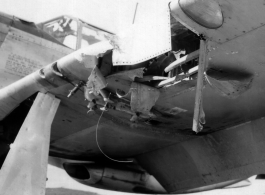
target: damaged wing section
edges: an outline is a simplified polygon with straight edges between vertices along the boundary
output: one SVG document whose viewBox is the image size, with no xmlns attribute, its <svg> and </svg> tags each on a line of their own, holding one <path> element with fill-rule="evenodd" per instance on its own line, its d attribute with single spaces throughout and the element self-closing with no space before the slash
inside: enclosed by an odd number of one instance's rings
<svg viewBox="0 0 265 195">
<path fill-rule="evenodd" d="M 96 44 L 83 49 L 81 49 L 66 56 L 53 63 L 50 64 L 39 70 L 28 75 L 6 87 L 0 90 L 0 120 L 6 117 L 15 108 L 23 101 L 30 96 L 39 91 L 43 92 L 47 92 L 55 88 L 68 84 L 73 84 L 83 82 L 87 80 L 93 69 L 97 63 L 97 55 L 103 53 L 112 47 L 107 41 L 106 44 L 102 43 Z"/>
</svg>

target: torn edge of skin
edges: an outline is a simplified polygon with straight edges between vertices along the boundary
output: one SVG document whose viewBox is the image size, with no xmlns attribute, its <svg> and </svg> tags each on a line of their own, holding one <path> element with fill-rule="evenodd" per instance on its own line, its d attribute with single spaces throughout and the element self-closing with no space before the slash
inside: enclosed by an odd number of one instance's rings
<svg viewBox="0 0 265 195">
<path fill-rule="evenodd" d="M 85 68 L 90 68 L 96 66 L 98 63 L 98 57 L 90 55 L 87 55 L 83 53 L 79 53 L 75 55 L 75 59 L 80 63 L 84 64 Z"/>
<path fill-rule="evenodd" d="M 83 63 L 84 63 L 86 68 L 93 68 L 98 62 L 98 58 L 103 56 L 107 51 L 113 49 L 113 47 L 108 39 L 105 41 L 99 42 L 81 49 L 80 49 L 73 53 L 74 57 L 78 62 Z"/>
<path fill-rule="evenodd" d="M 133 82 L 132 84 L 131 91 L 132 89 L 131 100 L 130 106 L 131 104 L 131 109 L 137 116 L 137 113 L 141 114 L 141 117 L 153 118 L 157 117 L 151 112 L 150 111 L 155 104 L 158 99 L 160 95 L 160 91 L 158 89 L 148 86 L 138 83 Z"/>
<path fill-rule="evenodd" d="M 86 87 L 90 89 L 97 95 L 100 93 L 100 89 L 101 90 L 107 86 L 107 82 L 106 80 L 100 71 L 97 67 L 98 66 L 95 66 L 90 75 L 87 82 Z"/>
<path fill-rule="evenodd" d="M 130 119 L 132 122 L 136 122 L 139 116 L 141 117 L 148 118 L 154 118 L 155 116 L 154 114 L 150 112 L 150 111 L 155 104 L 158 99 L 160 95 L 160 91 L 158 89 L 148 86 L 139 83 L 133 82 L 131 85 L 130 89 L 127 94 L 120 94 L 118 90 L 116 91 L 116 95 L 120 98 L 129 98 L 130 96 L 130 107 L 131 111 L 133 114 L 132 118 Z"/>
<path fill-rule="evenodd" d="M 112 36 L 106 36 L 106 37 L 109 41 L 109 42 L 113 47 L 113 49 L 118 51 L 121 52 L 121 49 L 119 45 L 120 41 L 120 38 L 116 35 Z"/>
</svg>

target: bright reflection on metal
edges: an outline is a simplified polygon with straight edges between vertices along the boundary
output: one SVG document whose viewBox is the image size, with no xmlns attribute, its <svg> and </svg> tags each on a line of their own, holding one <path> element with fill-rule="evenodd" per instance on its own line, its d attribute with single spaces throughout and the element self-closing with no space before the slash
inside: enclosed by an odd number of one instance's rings
<svg viewBox="0 0 265 195">
<path fill-rule="evenodd" d="M 216 1 L 212 0 L 179 0 L 179 4 L 184 13 L 197 23 L 207 28 L 214 29 L 219 28 L 223 23 L 223 17 L 221 9 L 219 5 Z"/>
</svg>

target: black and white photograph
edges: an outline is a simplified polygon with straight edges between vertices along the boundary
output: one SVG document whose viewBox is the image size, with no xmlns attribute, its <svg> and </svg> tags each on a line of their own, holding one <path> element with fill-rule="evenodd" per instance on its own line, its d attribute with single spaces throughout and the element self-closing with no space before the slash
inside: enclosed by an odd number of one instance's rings
<svg viewBox="0 0 265 195">
<path fill-rule="evenodd" d="M 157 194 L 196 195 L 265 195 L 265 0 L 0 0 L 0 195 L 136 195 Z"/>
</svg>

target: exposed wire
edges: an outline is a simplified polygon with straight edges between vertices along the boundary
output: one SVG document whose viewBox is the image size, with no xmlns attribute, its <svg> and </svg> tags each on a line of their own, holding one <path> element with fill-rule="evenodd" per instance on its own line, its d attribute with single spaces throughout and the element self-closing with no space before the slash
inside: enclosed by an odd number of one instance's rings
<svg viewBox="0 0 265 195">
<path fill-rule="evenodd" d="M 106 154 L 104 153 L 99 144 L 98 139 L 98 129 L 99 123 L 102 117 L 105 110 L 106 110 L 106 105 L 107 107 L 108 102 L 106 102 L 102 110 L 102 112 L 98 120 L 96 127 L 96 142 L 99 149 L 104 156 L 113 161 L 123 163 L 129 163 L 133 162 L 132 160 L 124 161 L 114 159 L 110 157 Z M 110 94 L 109 95 L 110 97 Z"/>
</svg>

